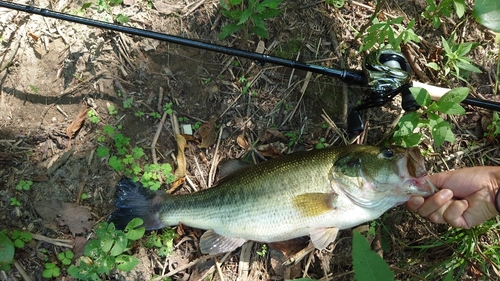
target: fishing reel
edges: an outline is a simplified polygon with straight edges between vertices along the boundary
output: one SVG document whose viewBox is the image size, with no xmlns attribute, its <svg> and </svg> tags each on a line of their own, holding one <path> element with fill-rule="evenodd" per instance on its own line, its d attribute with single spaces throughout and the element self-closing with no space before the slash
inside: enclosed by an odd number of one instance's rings
<svg viewBox="0 0 500 281">
<path fill-rule="evenodd" d="M 361 117 L 360 111 L 369 108 L 382 106 L 393 99 L 397 94 L 402 93 L 402 108 L 406 111 L 412 111 L 416 110 L 420 107 L 409 90 L 412 85 L 412 70 L 405 57 L 399 52 L 389 49 L 383 49 L 368 55 L 365 59 L 363 69 L 366 83 L 370 89 L 370 96 L 361 102 L 362 103 L 351 109 L 347 119 L 348 132 L 352 136 L 358 135 L 363 131 L 364 127 L 363 121 Z"/>
</svg>

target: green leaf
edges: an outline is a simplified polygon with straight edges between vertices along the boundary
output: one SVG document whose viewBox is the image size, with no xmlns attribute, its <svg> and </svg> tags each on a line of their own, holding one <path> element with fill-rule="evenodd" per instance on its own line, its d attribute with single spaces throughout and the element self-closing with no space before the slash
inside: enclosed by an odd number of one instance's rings
<svg viewBox="0 0 500 281">
<path fill-rule="evenodd" d="M 126 250 L 128 241 L 124 233 L 120 231 L 115 232 L 116 236 L 114 238 L 114 244 L 109 253 L 109 254 L 113 256 L 117 256 L 124 252 Z"/>
<path fill-rule="evenodd" d="M 261 17 L 265 19 L 269 18 L 273 18 L 277 16 L 281 13 L 281 11 L 276 9 L 267 9 L 260 13 Z"/>
<path fill-rule="evenodd" d="M 13 242 L 9 239 L 9 237 L 2 232 L 0 232 L 0 266 L 9 264 L 13 261 L 15 250 Z"/>
<path fill-rule="evenodd" d="M 269 38 L 268 34 L 266 29 L 259 26 L 253 26 L 251 29 L 253 33 L 263 38 Z"/>
<path fill-rule="evenodd" d="M 459 87 L 451 90 L 446 93 L 441 97 L 437 103 L 446 102 L 452 102 L 459 103 L 463 101 L 468 95 L 470 90 L 466 87 Z"/>
<path fill-rule="evenodd" d="M 359 281 L 363 281 L 394 280 L 394 274 L 389 268 L 389 267 L 381 257 L 374 252 L 370 250 L 370 246 L 367 241 L 366 238 L 356 231 L 354 231 L 353 238 L 353 251 L 352 251 L 354 275 L 355 279 Z"/>
<path fill-rule="evenodd" d="M 127 238 L 134 241 L 139 239 L 144 235 L 145 231 L 145 227 L 138 227 L 143 224 L 143 220 L 139 218 L 134 218 L 133 220 L 128 223 L 125 229 L 125 233 Z"/>
<path fill-rule="evenodd" d="M 136 257 L 127 255 L 121 255 L 116 258 L 116 268 L 123 271 L 128 271 L 132 270 L 135 266 L 139 264 L 139 260 Z"/>
<path fill-rule="evenodd" d="M 238 23 L 237 24 L 237 25 L 241 25 L 248 21 L 248 20 L 252 15 L 253 11 L 249 8 L 245 10 L 244 10 L 240 18 Z"/>
<path fill-rule="evenodd" d="M 462 60 L 460 60 L 456 62 L 456 66 L 461 69 L 472 72 L 477 73 L 482 73 L 482 71 L 477 67 L 471 64 L 470 62 Z"/>
<path fill-rule="evenodd" d="M 221 28 L 221 33 L 220 31 L 219 38 L 220 40 L 224 39 L 230 35 L 239 31 L 243 28 L 243 25 L 238 25 L 234 23 L 231 23 Z"/>
<path fill-rule="evenodd" d="M 428 106 L 431 102 L 431 98 L 427 90 L 422 88 L 416 87 L 411 87 L 409 89 L 412 95 L 415 99 L 418 104 L 422 106 Z"/>
<path fill-rule="evenodd" d="M 457 114 L 461 115 L 465 114 L 465 110 L 460 104 L 453 102 L 443 102 L 439 103 L 438 101 L 438 111 L 439 111 L 446 114 Z"/>
<path fill-rule="evenodd" d="M 283 2 L 283 0 L 264 0 L 258 5 L 260 6 L 269 7 L 267 8 L 276 9 L 279 5 L 279 4 Z"/>
<path fill-rule="evenodd" d="M 500 32 L 500 1 L 494 0 L 476 0 L 474 6 L 473 10 L 472 15 L 476 20 L 479 23 L 495 32 Z"/>
<path fill-rule="evenodd" d="M 436 63 L 435 62 L 432 62 L 425 64 L 432 69 L 437 71 L 440 70 L 440 66 Z"/>
<path fill-rule="evenodd" d="M 109 148 L 103 146 L 99 146 L 97 150 L 97 155 L 102 158 L 103 157 L 104 157 L 108 156 L 110 152 Z"/>
<path fill-rule="evenodd" d="M 463 16 L 466 10 L 466 6 L 464 0 L 454 0 L 453 3 L 457 16 L 460 18 Z"/>
<path fill-rule="evenodd" d="M 406 148 L 417 146 L 419 144 L 422 137 L 422 134 L 420 133 L 412 133 L 412 134 L 402 137 L 401 141 L 401 145 Z"/>
</svg>

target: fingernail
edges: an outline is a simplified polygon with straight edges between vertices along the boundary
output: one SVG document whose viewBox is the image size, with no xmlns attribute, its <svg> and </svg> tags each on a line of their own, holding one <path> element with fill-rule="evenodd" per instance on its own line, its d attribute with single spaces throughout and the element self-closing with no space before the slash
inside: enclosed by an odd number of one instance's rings
<svg viewBox="0 0 500 281">
<path fill-rule="evenodd" d="M 453 192 L 451 190 L 447 189 L 444 189 L 440 191 L 441 196 L 445 199 L 451 199 L 453 196 Z"/>
<path fill-rule="evenodd" d="M 419 196 L 414 196 L 412 199 L 412 203 L 419 206 L 423 204 L 424 202 L 424 198 Z"/>
</svg>

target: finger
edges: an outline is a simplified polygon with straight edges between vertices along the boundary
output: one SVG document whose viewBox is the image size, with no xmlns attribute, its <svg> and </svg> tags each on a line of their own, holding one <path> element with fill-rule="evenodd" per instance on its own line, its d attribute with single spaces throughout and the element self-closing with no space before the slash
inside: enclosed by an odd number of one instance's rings
<svg viewBox="0 0 500 281">
<path fill-rule="evenodd" d="M 456 200 L 451 203 L 446 209 L 443 214 L 443 217 L 445 221 L 449 224 L 454 227 L 465 228 L 467 229 L 471 227 L 469 225 L 467 222 L 464 217 L 464 212 L 468 209 L 469 205 L 467 201 L 465 200 Z"/>
<path fill-rule="evenodd" d="M 447 223 L 447 222 L 444 217 L 444 214 L 449 206 L 454 202 L 449 200 L 442 206 L 438 209 L 427 216 L 430 221 L 436 223 L 443 224 Z"/>
<path fill-rule="evenodd" d="M 425 201 L 418 209 L 419 214 L 422 216 L 426 217 L 435 212 L 443 206 L 452 199 L 453 195 L 452 191 L 448 189 L 443 189 L 438 192 L 425 200 Z"/>
<path fill-rule="evenodd" d="M 407 200 L 406 206 L 409 210 L 414 212 L 418 210 L 422 205 L 425 201 L 425 200 L 423 197 L 419 196 L 412 196 L 408 202 Z"/>
</svg>

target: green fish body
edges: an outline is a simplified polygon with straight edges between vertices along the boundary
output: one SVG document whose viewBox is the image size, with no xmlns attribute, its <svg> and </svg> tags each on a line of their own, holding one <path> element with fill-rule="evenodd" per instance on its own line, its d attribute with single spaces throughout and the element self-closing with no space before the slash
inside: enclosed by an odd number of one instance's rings
<svg viewBox="0 0 500 281">
<path fill-rule="evenodd" d="M 418 149 L 405 149 L 398 147 L 383 148 L 371 146 L 351 145 L 296 153 L 241 169 L 223 179 L 214 187 L 191 194 L 179 195 L 169 195 L 163 192 L 152 192 L 126 178 L 122 179 L 118 185 L 116 204 L 118 208 L 107 221 L 114 222 L 118 228 L 123 228 L 132 218 L 141 217 L 147 230 L 156 229 L 181 224 L 207 230 L 200 239 L 200 252 L 213 255 L 234 250 L 248 240 L 263 242 L 278 242 L 309 235 L 315 247 L 319 249 L 325 248 L 334 240 L 339 229 L 346 229 L 377 218 L 390 208 L 405 202 L 413 195 L 429 196 L 433 191 L 425 182 L 426 172 L 422 158 Z"/>
</svg>

